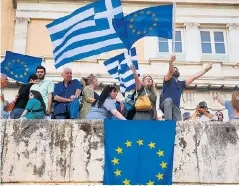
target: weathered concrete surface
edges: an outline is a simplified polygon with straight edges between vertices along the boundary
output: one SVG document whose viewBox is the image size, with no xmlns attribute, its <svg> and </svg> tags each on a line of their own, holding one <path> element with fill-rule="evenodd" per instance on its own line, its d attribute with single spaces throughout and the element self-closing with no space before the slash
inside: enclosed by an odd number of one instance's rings
<svg viewBox="0 0 239 186">
<path fill-rule="evenodd" d="M 55 120 L 48 121 L 42 120 L 35 121 L 5 120 L 1 120 L 1 135 L 2 155 L 1 160 L 3 164 L 1 167 L 1 181 L 4 183 L 47 183 L 51 182 L 60 183 L 101 183 L 103 175 L 104 154 L 103 137 L 103 121 L 88 122 L 79 120 L 67 120 L 63 121 Z M 229 123 L 225 123 L 213 122 L 209 123 L 205 122 L 179 122 L 177 125 L 177 132 L 175 144 L 173 179 L 174 183 L 224 183 L 239 184 L 239 122 Z"/>
</svg>

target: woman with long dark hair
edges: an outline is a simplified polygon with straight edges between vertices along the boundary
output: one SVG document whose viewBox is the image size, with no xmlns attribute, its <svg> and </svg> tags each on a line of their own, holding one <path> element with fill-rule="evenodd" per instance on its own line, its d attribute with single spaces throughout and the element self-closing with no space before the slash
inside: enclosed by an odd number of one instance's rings
<svg viewBox="0 0 239 186">
<path fill-rule="evenodd" d="M 103 90 L 100 96 L 98 101 L 95 106 L 96 107 L 93 107 L 86 117 L 87 120 L 96 120 L 111 119 L 113 115 L 116 119 L 125 120 L 127 119 L 117 110 L 115 105 L 114 100 L 116 98 L 118 91 L 116 87 L 111 85 L 107 85 Z"/>
<path fill-rule="evenodd" d="M 31 90 L 29 96 L 29 100 L 21 117 L 27 119 L 44 119 L 44 118 L 46 111 L 46 107 L 40 92 L 39 91 Z"/>
</svg>

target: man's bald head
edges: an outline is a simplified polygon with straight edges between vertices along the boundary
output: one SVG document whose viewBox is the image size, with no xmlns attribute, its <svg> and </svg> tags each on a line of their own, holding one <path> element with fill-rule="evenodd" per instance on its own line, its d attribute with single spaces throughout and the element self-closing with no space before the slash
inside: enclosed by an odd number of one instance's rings
<svg viewBox="0 0 239 186">
<path fill-rule="evenodd" d="M 2 88 L 6 87 L 8 83 L 8 79 L 6 75 L 5 74 L 1 74 L 1 88 Z"/>
</svg>

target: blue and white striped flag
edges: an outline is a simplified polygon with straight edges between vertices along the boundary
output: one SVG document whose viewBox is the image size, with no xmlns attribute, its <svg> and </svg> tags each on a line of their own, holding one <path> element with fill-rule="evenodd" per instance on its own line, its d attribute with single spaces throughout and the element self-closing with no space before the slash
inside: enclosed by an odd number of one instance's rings
<svg viewBox="0 0 239 186">
<path fill-rule="evenodd" d="M 120 89 L 122 94 L 124 95 L 126 91 L 129 91 L 136 88 L 135 80 L 133 74 L 132 70 L 130 68 L 131 63 L 130 59 L 130 55 L 128 54 L 128 50 L 127 52 L 123 53 L 105 61 L 104 64 L 105 65 L 108 72 L 112 77 L 120 82 Z M 132 62 L 136 69 L 138 76 L 140 76 L 140 75 L 137 58 L 136 50 L 137 49 L 133 48 L 131 50 L 131 56 Z"/>
<path fill-rule="evenodd" d="M 53 44 L 54 50 L 53 50 L 55 62 L 55 67 L 57 68 L 67 63 L 84 58 L 96 55 L 109 51 L 124 48 L 122 41 L 118 37 L 112 23 L 112 18 L 122 18 L 123 14 L 120 0 L 100 0 L 80 8 L 76 10 L 72 13 L 64 17 L 58 19 L 51 23 L 46 26 L 50 34 L 51 40 Z"/>
</svg>

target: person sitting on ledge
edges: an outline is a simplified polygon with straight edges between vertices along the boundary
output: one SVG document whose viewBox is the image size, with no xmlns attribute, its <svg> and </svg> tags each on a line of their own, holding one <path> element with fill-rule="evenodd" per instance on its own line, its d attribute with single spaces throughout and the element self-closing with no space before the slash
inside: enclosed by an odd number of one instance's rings
<svg viewBox="0 0 239 186">
<path fill-rule="evenodd" d="M 114 102 L 114 99 L 116 99 L 118 91 L 116 87 L 111 85 L 107 85 L 103 90 L 95 106 L 96 107 L 92 107 L 91 110 L 86 117 L 87 120 L 97 120 L 112 119 L 113 116 L 118 119 L 121 120 L 126 120 L 126 118 L 118 111 Z"/>
</svg>

